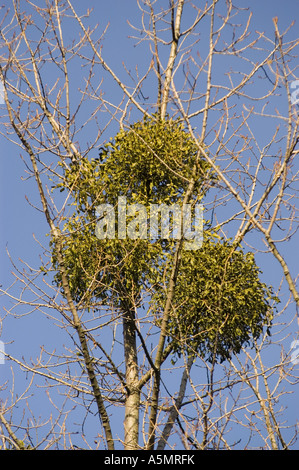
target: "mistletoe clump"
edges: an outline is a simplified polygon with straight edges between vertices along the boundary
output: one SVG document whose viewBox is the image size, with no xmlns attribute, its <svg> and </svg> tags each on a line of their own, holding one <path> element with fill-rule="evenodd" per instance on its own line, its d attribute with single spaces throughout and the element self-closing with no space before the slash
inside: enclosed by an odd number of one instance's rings
<svg viewBox="0 0 299 470">
<path fill-rule="evenodd" d="M 240 352 L 242 347 L 250 344 L 260 337 L 265 326 L 269 334 L 273 312 L 272 303 L 278 300 L 272 293 L 272 289 L 260 280 L 260 271 L 256 264 L 252 253 L 244 253 L 240 248 L 235 246 L 228 241 L 211 239 L 206 237 L 201 249 L 197 251 L 183 253 L 180 266 L 172 312 L 168 325 L 168 338 L 172 345 L 172 352 L 180 356 L 184 350 L 190 355 L 199 355 L 208 361 L 223 361 Z M 161 312 L 164 304 L 165 293 L 161 286 L 156 295 L 156 304 Z"/>
<path fill-rule="evenodd" d="M 154 116 L 150 118 L 145 117 L 142 121 L 138 121 L 126 130 L 122 130 L 107 144 L 101 149 L 100 156 L 105 184 L 106 199 L 110 201 L 116 196 L 125 195 L 131 202 L 166 204 L 180 202 L 191 178 L 195 178 L 195 195 L 202 189 L 201 184 L 204 180 L 214 180 L 210 166 L 203 157 L 199 155 L 198 148 L 190 135 L 178 120 L 162 120 Z"/>
<path fill-rule="evenodd" d="M 181 203 L 191 178 L 195 181 L 193 199 L 197 198 L 200 191 L 202 196 L 202 183 L 214 177 L 208 175 L 211 166 L 199 154 L 197 146 L 178 120 L 162 120 L 155 116 L 137 122 L 125 130 L 120 130 L 117 135 L 101 148 L 98 157 L 91 159 L 85 158 L 72 164 L 71 168 L 65 172 L 64 180 L 57 185 L 61 192 L 67 189 L 71 192 L 73 213 L 66 221 L 63 230 L 63 254 L 72 295 L 76 300 L 89 302 L 91 298 L 106 300 L 113 298 L 118 306 L 124 293 L 134 290 L 138 296 L 142 288 L 153 283 L 160 264 L 165 262 L 165 256 L 174 244 L 174 240 L 126 239 L 118 239 L 118 199 L 121 195 L 126 197 L 128 204 L 140 203 L 147 208 L 152 204 L 164 204 Z M 115 210 L 115 239 L 99 240 L 96 235 L 97 216 L 96 209 L 101 204 L 110 204 Z M 61 284 L 59 271 L 54 279 L 57 284 Z M 52 261 L 56 267 L 55 253 Z"/>
</svg>

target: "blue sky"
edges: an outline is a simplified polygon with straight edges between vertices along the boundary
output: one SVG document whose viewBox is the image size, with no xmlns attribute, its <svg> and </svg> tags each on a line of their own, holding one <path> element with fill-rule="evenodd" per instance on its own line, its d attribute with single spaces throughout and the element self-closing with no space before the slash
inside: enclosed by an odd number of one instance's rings
<svg viewBox="0 0 299 470">
<path fill-rule="evenodd" d="M 31 179 L 26 179 L 26 169 L 20 157 L 20 149 L 0 136 L 0 218 L 1 222 L 0 237 L 0 284 L 5 288 L 15 281 L 11 273 L 12 267 L 6 252 L 8 250 L 14 262 L 19 266 L 19 258 L 34 267 L 39 267 L 39 245 L 34 241 L 35 236 L 43 242 L 47 240 L 45 236 L 48 230 L 43 214 L 38 212 L 27 202 L 26 195 L 33 201 L 38 201 L 37 188 Z M 128 26 L 127 19 L 134 24 L 140 24 L 140 17 L 135 0 L 85 1 L 74 0 L 73 5 L 80 12 L 89 7 L 95 9 L 91 19 L 99 23 L 100 32 L 110 23 L 103 45 L 103 56 L 113 70 L 122 77 L 128 79 L 121 63 L 126 62 L 133 69 L 137 63 L 140 70 L 149 66 L 143 62 L 144 57 L 143 48 L 147 46 L 134 47 L 134 41 L 127 36 L 133 33 Z M 36 313 L 18 318 L 7 317 L 1 326 L 0 339 L 6 343 L 5 348 L 6 352 L 16 357 L 36 358 L 39 354 L 41 344 L 45 345 L 47 350 L 54 350 L 58 342 L 64 343 L 66 339 L 59 329 L 53 326 L 50 320 L 41 317 Z M 249 8 L 253 13 L 251 30 L 263 31 L 274 39 L 273 17 L 278 15 L 280 32 L 286 29 L 294 19 L 297 24 L 290 34 L 290 38 L 298 36 L 299 8 L 299 0 L 246 0 L 239 0 L 235 3 L 240 7 Z M 294 278 L 298 273 L 298 237 L 287 245 L 286 252 L 292 273 Z M 264 276 L 271 282 L 277 282 L 277 273 L 280 269 L 275 260 L 263 265 Z M 298 416 L 298 392 L 290 397 L 288 404 L 289 408 L 288 413 L 290 417 Z M 7 361 L 4 365 L 0 364 L 0 385 L 6 380 L 12 381 L 10 365 Z M 39 412 L 43 407 L 43 389 L 36 389 L 34 408 Z M 20 392 L 24 386 L 24 374 L 16 374 L 16 389 Z M 9 308 L 14 299 L 0 297 L 0 308 Z M 117 93 L 114 84 L 106 89 L 108 96 Z M 264 137 L 264 128 L 257 131 L 261 143 Z M 20 295 L 19 285 L 12 293 Z M 71 37 L 73 29 L 65 32 Z M 18 314 L 26 313 L 19 308 Z M 0 105 L 0 114 L 4 108 Z M 11 2 L 5 1 L 7 7 Z M 2 399 L 9 395 L 4 394 Z"/>
</svg>

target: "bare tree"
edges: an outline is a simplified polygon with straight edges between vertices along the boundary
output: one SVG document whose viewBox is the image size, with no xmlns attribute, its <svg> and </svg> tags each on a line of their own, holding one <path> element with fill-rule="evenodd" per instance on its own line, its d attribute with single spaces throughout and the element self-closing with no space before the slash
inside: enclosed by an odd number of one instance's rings
<svg viewBox="0 0 299 470">
<path fill-rule="evenodd" d="M 57 351 L 49 352 L 44 348 L 36 361 L 11 356 L 7 348 L 6 359 L 32 378 L 23 393 L 11 391 L 11 403 L 3 402 L 0 412 L 2 448 L 84 448 L 147 450 L 181 447 L 195 450 L 246 448 L 285 449 L 294 447 L 296 440 L 295 422 L 286 427 L 281 407 L 285 396 L 298 381 L 296 363 L 285 339 L 295 338 L 299 298 L 295 274 L 290 267 L 292 256 L 286 248 L 297 235 L 296 192 L 299 118 L 292 85 L 297 80 L 296 58 L 299 43 L 291 27 L 281 33 L 278 18 L 273 18 L 273 37 L 251 32 L 251 12 L 234 7 L 232 1 L 210 0 L 197 6 L 186 0 L 159 2 L 155 0 L 136 0 L 139 24 L 130 24 L 135 44 L 145 49 L 143 64 L 131 71 L 132 63 L 124 64 L 126 80 L 110 66 L 103 41 L 106 31 L 95 26 L 91 12 L 80 15 L 71 1 L 45 0 L 42 5 L 14 0 L 12 10 L 5 13 L 1 26 L 1 73 L 6 111 L 1 120 L 1 135 L 19 147 L 27 176 L 38 186 L 39 202 L 27 201 L 45 217 L 51 244 L 42 236 L 38 244 L 42 257 L 39 267 L 13 263 L 15 282 L 1 289 L 4 297 L 14 302 L 2 319 L 3 326 L 18 309 L 21 315 L 37 312 L 49 318 L 65 335 L 65 348 L 57 344 Z M 93 275 L 88 275 L 86 256 L 80 250 L 80 227 L 87 226 L 86 217 L 104 197 L 107 186 L 91 189 L 99 180 L 94 179 L 105 143 L 120 131 L 125 134 L 130 131 L 137 134 L 138 142 L 148 146 L 156 166 L 162 164 L 182 182 L 184 203 L 195 202 L 198 178 L 206 216 L 218 237 L 231 240 L 232 252 L 239 246 L 256 256 L 260 263 L 273 263 L 276 271 L 276 296 L 281 302 L 281 310 L 274 316 L 271 336 L 265 331 L 253 340 L 252 350 L 242 343 L 238 354 L 231 354 L 221 363 L 217 357 L 217 334 L 214 354 L 207 360 L 198 349 L 185 347 L 187 341 L 179 322 L 169 341 L 171 321 L 179 310 L 178 284 L 182 267 L 183 238 L 176 240 L 170 264 L 161 277 L 165 296 L 158 321 L 151 286 L 130 282 L 144 255 L 137 242 L 131 246 L 138 251 L 133 263 L 128 246 L 123 243 L 118 261 L 105 246 L 90 254 Z M 196 154 L 192 167 L 182 171 L 175 156 L 171 163 L 162 159 L 134 128 L 133 123 L 153 118 L 180 123 L 189 135 Z M 42 422 L 31 416 L 30 405 L 24 406 L 24 416 L 19 416 L 18 410 L 35 383 L 47 387 L 49 402 Z M 74 405 L 82 425 L 80 439 L 71 423 Z M 74 259 L 87 281 L 71 278 L 71 263 Z M 68 242 L 75 233 L 78 238 L 77 252 L 70 253 Z M 202 161 L 208 167 L 208 175 L 202 176 Z M 74 33 L 72 43 L 65 39 L 70 30 Z M 175 356 L 174 343 L 184 345 Z M 245 436 L 236 440 L 240 427 Z M 282 414 L 281 422 L 276 407 Z"/>
</svg>

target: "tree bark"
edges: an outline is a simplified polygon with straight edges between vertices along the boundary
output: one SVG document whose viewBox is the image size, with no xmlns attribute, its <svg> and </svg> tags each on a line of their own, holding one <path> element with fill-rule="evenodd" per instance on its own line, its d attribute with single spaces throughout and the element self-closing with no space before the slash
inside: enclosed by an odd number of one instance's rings
<svg viewBox="0 0 299 470">
<path fill-rule="evenodd" d="M 178 417 L 179 411 L 181 407 L 185 394 L 189 376 L 190 370 L 194 361 L 194 356 L 190 356 L 186 365 L 185 366 L 181 381 L 179 392 L 174 404 L 171 408 L 167 422 L 163 430 L 161 437 L 158 442 L 157 446 L 157 450 L 164 450 L 173 427 Z"/>
<path fill-rule="evenodd" d="M 139 384 L 136 340 L 135 313 L 133 309 L 132 309 L 123 314 L 123 327 L 124 347 L 126 374 L 126 381 L 127 393 L 125 405 L 125 411 L 124 428 L 125 438 L 124 445 L 126 450 L 138 450 L 139 420 L 140 394 Z"/>
</svg>

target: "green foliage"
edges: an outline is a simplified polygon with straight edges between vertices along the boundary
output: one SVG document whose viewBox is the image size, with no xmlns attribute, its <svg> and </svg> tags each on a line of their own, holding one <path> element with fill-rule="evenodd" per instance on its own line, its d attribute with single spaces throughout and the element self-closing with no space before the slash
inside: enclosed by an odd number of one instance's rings
<svg viewBox="0 0 299 470">
<path fill-rule="evenodd" d="M 188 133 L 184 130 L 182 125 L 177 121 L 144 118 L 144 120 L 133 124 L 128 131 L 120 131 L 113 140 L 102 149 L 100 156 L 103 163 L 103 178 L 107 184 L 105 190 L 110 202 L 115 196 L 124 195 L 133 203 L 140 202 L 144 204 L 155 203 L 163 203 L 168 204 L 177 201 L 183 194 L 192 176 L 192 172 L 197 159 L 198 149 Z M 199 189 L 200 183 L 207 173 L 209 166 L 203 158 L 199 158 L 197 165 L 197 182 L 195 192 Z"/>
<path fill-rule="evenodd" d="M 152 282 L 155 277 L 158 265 L 164 262 L 165 253 L 174 242 L 142 240 L 98 240 L 95 234 L 97 220 L 96 207 L 104 203 L 112 204 L 117 209 L 118 196 L 127 196 L 128 204 L 141 203 L 147 208 L 152 203 L 162 203 L 169 204 L 180 201 L 192 175 L 196 178 L 195 189 L 199 190 L 201 183 L 210 166 L 201 158 L 197 158 L 198 151 L 195 144 L 179 122 L 170 120 L 162 121 L 154 117 L 134 124 L 126 131 L 121 130 L 112 140 L 101 149 L 99 157 L 91 160 L 84 159 L 65 173 L 65 180 L 57 185 L 61 192 L 68 188 L 74 199 L 74 213 L 67 221 L 64 227 L 63 252 L 72 294 L 76 301 L 89 301 L 92 297 L 106 301 L 111 298 L 118 307 L 125 292 L 134 290 L 137 298 L 142 288 Z M 59 271 L 55 278 L 56 284 L 62 284 Z M 117 235 L 118 229 L 118 221 L 116 216 L 115 225 Z M 57 263 L 54 253 L 53 260 L 55 267 Z M 195 190 L 194 198 L 198 197 Z M 197 171 L 192 172 L 195 166 Z"/>
<path fill-rule="evenodd" d="M 91 300 L 105 303 L 122 308 L 129 298 L 138 302 L 143 289 L 149 287 L 154 294 L 152 301 L 156 308 L 157 326 L 165 303 L 167 292 L 163 283 L 171 270 L 175 240 L 118 240 L 116 216 L 116 238 L 100 240 L 96 237 L 96 207 L 103 203 L 114 204 L 117 213 L 118 196 L 126 196 L 129 204 L 140 203 L 148 207 L 151 203 L 162 204 L 181 203 L 191 177 L 195 179 L 195 188 L 192 197 L 193 201 L 201 200 L 204 195 L 202 182 L 206 180 L 212 181 L 215 177 L 206 161 L 198 155 L 198 148 L 178 121 L 158 119 L 154 117 L 133 124 L 127 131 L 122 130 L 107 144 L 101 149 L 99 157 L 91 160 L 84 159 L 66 172 L 64 181 L 56 186 L 62 191 L 67 188 L 71 193 L 73 212 L 63 227 L 62 250 L 70 288 L 74 299 L 88 306 Z M 176 354 L 180 355 L 183 350 L 198 353 L 209 360 L 217 359 L 223 360 L 233 353 L 238 353 L 243 345 L 260 336 L 265 324 L 269 327 L 271 314 L 270 301 L 272 297 L 271 290 L 259 280 L 259 273 L 252 254 L 245 255 L 240 249 L 233 250 L 229 243 L 220 239 L 211 229 L 207 228 L 202 249 L 195 251 L 183 251 L 172 313 L 168 327 L 168 337 Z M 58 269 L 55 279 L 56 284 L 61 286 L 61 275 Z M 53 246 L 53 265 L 58 268 L 55 253 Z"/>
<path fill-rule="evenodd" d="M 265 325 L 270 328 L 272 316 L 271 300 L 276 300 L 271 289 L 259 280 L 259 270 L 255 263 L 253 253 L 244 254 L 240 248 L 236 248 L 227 241 L 215 241 L 210 238 L 205 240 L 201 249 L 193 252 L 183 252 L 171 318 L 168 327 L 168 335 L 173 347 L 173 351 L 180 356 L 183 350 L 187 350 L 189 354 L 198 354 L 209 361 L 218 360 L 222 361 L 228 358 L 233 354 L 239 353 L 242 347 L 260 336 Z M 155 297 L 158 312 L 162 313 L 165 295 L 161 285 Z"/>
</svg>

